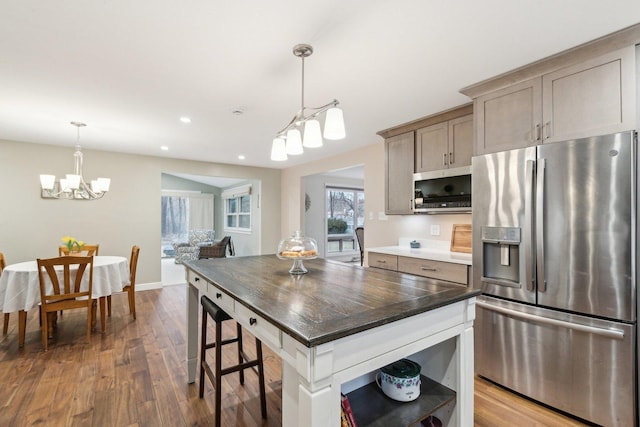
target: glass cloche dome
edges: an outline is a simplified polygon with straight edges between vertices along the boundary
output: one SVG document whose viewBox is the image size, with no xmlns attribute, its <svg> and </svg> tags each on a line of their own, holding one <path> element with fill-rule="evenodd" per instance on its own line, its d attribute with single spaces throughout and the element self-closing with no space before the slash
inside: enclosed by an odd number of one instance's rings
<svg viewBox="0 0 640 427">
<path fill-rule="evenodd" d="M 277 257 L 281 259 L 289 259 L 293 260 L 293 265 L 289 272 L 291 274 L 304 274 L 308 271 L 303 265 L 302 260 L 316 258 L 318 252 L 316 240 L 310 237 L 305 237 L 299 229 L 291 237 L 281 240 L 278 246 Z"/>
</svg>

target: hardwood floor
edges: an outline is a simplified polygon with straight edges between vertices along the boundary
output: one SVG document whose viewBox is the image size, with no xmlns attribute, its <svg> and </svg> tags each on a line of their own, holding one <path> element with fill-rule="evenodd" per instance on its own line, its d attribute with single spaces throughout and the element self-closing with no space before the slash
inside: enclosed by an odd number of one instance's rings
<svg viewBox="0 0 640 427">
<path fill-rule="evenodd" d="M 84 340 L 85 323 L 80 312 L 65 311 L 46 354 L 42 350 L 37 312 L 29 311 L 25 347 L 19 351 L 17 344 L 17 315 L 12 315 L 8 336 L 0 338 L 0 426 L 206 426 L 213 425 L 214 391 L 207 381 L 204 399 L 198 399 L 198 384 L 187 384 L 185 365 L 186 345 L 185 285 L 178 285 L 136 293 L 137 321 L 129 316 L 126 294 L 113 296 L 113 316 L 107 320 L 106 334 L 93 333 L 89 345 Z M 268 420 L 261 420 L 256 375 L 247 373 L 244 387 L 239 384 L 237 374 L 223 377 L 222 426 L 281 426 L 281 360 L 263 345 L 268 411 Z M 503 389 L 480 378 L 475 379 L 475 426 L 578 426 L 582 424 Z M 246 331 L 247 353 L 254 355 L 253 341 Z M 225 322 L 225 333 L 233 333 L 232 322 Z"/>
</svg>

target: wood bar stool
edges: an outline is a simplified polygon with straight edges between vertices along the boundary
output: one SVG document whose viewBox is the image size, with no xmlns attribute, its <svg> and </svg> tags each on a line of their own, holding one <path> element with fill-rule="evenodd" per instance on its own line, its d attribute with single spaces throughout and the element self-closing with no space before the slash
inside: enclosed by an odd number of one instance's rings
<svg viewBox="0 0 640 427">
<path fill-rule="evenodd" d="M 222 321 L 233 319 L 228 314 L 214 303 L 207 297 L 203 295 L 201 299 L 202 310 L 202 322 L 200 352 L 200 370 L 199 397 L 203 399 L 204 391 L 204 379 L 205 371 L 215 390 L 215 427 L 221 427 L 221 384 L 222 376 L 239 371 L 240 384 L 244 384 L 244 369 L 251 368 L 257 373 L 259 380 L 260 398 L 262 418 L 267 418 L 262 351 L 262 345 L 259 339 L 255 338 L 257 358 L 253 360 L 249 359 L 243 349 L 242 328 L 240 324 L 236 322 L 237 336 L 229 339 L 222 340 Z M 238 364 L 233 366 L 222 368 L 222 346 L 237 342 Z M 215 342 L 207 343 L 207 319 L 209 315 L 215 323 Z M 215 364 L 213 372 L 206 360 L 206 350 L 215 348 Z"/>
</svg>

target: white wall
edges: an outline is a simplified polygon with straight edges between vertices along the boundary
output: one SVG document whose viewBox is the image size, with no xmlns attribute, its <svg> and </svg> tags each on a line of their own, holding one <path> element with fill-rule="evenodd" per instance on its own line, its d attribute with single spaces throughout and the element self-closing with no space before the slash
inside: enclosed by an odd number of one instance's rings
<svg viewBox="0 0 640 427">
<path fill-rule="evenodd" d="M 376 143 L 336 156 L 283 170 L 281 178 L 282 194 L 281 210 L 282 216 L 281 226 L 282 232 L 288 235 L 301 228 L 304 215 L 304 177 L 329 171 L 364 164 L 364 182 L 366 215 L 365 238 L 365 248 L 393 245 L 397 245 L 399 237 L 410 237 L 439 240 L 450 242 L 453 223 L 471 223 L 471 214 L 447 215 L 384 215 L 384 141 Z M 429 235 L 431 224 L 440 224 L 440 236 Z"/>
<path fill-rule="evenodd" d="M 84 150 L 84 178 L 111 177 L 111 191 L 101 199 L 93 201 L 77 201 L 40 199 L 39 173 L 49 173 L 60 176 L 71 171 L 73 167 L 73 147 L 61 147 L 4 141 L 0 142 L 0 249 L 10 263 L 55 256 L 62 237 L 68 234 L 88 243 L 100 243 L 100 254 L 119 255 L 129 257 L 132 244 L 141 246 L 137 280 L 139 284 L 161 282 L 159 249 L 160 243 L 161 172 L 183 173 L 262 180 L 262 228 L 260 249 L 262 253 L 275 253 L 280 236 L 280 170 L 182 160 L 89 150 Z"/>
</svg>

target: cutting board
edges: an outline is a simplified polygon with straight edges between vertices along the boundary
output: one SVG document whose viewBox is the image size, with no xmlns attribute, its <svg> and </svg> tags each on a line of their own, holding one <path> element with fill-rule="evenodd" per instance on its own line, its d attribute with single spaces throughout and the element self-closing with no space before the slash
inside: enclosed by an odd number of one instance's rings
<svg viewBox="0 0 640 427">
<path fill-rule="evenodd" d="M 471 224 L 454 224 L 453 226 L 451 240 L 450 251 L 453 252 L 472 253 L 472 228 Z"/>
</svg>

